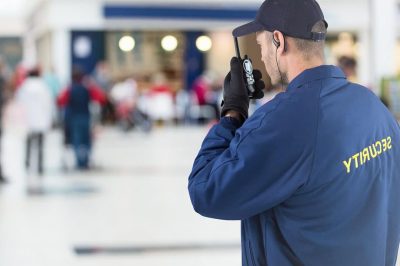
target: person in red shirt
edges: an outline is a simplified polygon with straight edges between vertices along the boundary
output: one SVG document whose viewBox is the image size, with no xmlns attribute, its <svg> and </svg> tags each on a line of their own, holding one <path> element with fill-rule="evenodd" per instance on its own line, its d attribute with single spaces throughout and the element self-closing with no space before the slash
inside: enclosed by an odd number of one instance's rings
<svg viewBox="0 0 400 266">
<path fill-rule="evenodd" d="M 89 168 L 89 161 L 92 142 L 90 126 L 91 123 L 89 107 L 91 101 L 95 101 L 102 105 L 106 104 L 106 97 L 102 90 L 90 83 L 86 81 L 84 72 L 78 67 L 74 67 L 72 77 L 72 84 L 58 96 L 58 105 L 65 108 L 65 145 L 72 144 L 75 154 L 78 169 L 84 170 Z"/>
</svg>

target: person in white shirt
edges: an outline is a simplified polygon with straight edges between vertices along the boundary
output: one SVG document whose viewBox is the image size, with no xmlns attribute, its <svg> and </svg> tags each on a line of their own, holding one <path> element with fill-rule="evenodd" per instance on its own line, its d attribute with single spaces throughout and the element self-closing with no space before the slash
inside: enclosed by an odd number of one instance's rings
<svg viewBox="0 0 400 266">
<path fill-rule="evenodd" d="M 50 91 L 45 82 L 40 76 L 40 70 L 36 68 L 29 71 L 28 76 L 17 92 L 17 100 L 24 109 L 26 115 L 28 135 L 27 133 L 26 156 L 25 166 L 28 170 L 30 167 L 32 149 L 37 148 L 38 164 L 38 172 L 41 176 L 43 173 L 43 149 L 45 133 L 51 129 L 52 120 L 53 102 Z"/>
</svg>

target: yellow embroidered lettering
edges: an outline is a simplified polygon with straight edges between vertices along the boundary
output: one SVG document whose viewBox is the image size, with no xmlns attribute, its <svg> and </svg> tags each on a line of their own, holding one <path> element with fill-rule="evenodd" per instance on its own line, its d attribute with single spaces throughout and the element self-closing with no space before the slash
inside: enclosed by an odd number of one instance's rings
<svg viewBox="0 0 400 266">
<path fill-rule="evenodd" d="M 361 151 L 359 154 L 360 161 L 360 165 L 363 165 L 364 163 L 364 159 L 363 154 Z"/>
<path fill-rule="evenodd" d="M 358 168 L 359 166 L 358 160 L 359 156 L 358 152 L 357 154 L 356 154 L 353 156 L 351 157 L 354 159 L 355 163 L 355 167 Z"/>
<path fill-rule="evenodd" d="M 365 162 L 370 160 L 370 156 L 368 148 L 365 148 L 362 153 L 363 153 L 364 161 Z"/>
<path fill-rule="evenodd" d="M 369 145 L 370 154 L 372 158 L 376 158 L 377 156 L 377 151 L 375 145 L 371 145 L 370 147 Z"/>
<path fill-rule="evenodd" d="M 377 141 L 375 145 L 376 147 L 379 146 L 379 150 L 377 150 L 377 154 L 379 155 L 382 154 L 382 146 L 381 142 L 378 141 L 378 143 Z"/>
<path fill-rule="evenodd" d="M 382 141 L 383 148 L 383 152 L 386 152 L 387 148 L 387 141 L 388 140 L 384 139 Z"/>
<path fill-rule="evenodd" d="M 351 169 L 351 164 L 352 158 L 348 158 L 350 159 L 347 161 L 343 161 L 343 163 L 346 168 L 347 173 L 350 173 Z"/>
<path fill-rule="evenodd" d="M 391 141 L 392 143 L 391 137 L 388 137 L 387 140 L 387 147 L 389 150 L 393 148 L 392 147 Z"/>
<path fill-rule="evenodd" d="M 347 173 L 349 174 L 354 168 L 359 169 L 357 168 L 361 167 L 366 164 L 370 161 L 380 156 L 385 153 L 387 153 L 392 149 L 393 149 L 392 139 L 389 135 L 388 137 L 376 142 L 369 146 L 364 148 L 359 152 L 355 154 L 348 159 L 343 161 L 343 165 L 344 165 Z"/>
</svg>

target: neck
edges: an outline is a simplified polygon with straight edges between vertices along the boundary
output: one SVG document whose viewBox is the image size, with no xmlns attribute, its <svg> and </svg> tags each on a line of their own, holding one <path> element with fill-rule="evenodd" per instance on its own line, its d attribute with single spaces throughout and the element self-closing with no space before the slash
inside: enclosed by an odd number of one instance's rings
<svg viewBox="0 0 400 266">
<path fill-rule="evenodd" d="M 314 68 L 320 66 L 324 64 L 324 61 L 319 58 L 313 58 L 307 61 L 301 58 L 298 57 L 294 57 L 288 60 L 288 68 L 287 75 L 289 83 L 295 78 L 303 72 L 308 69 Z"/>
</svg>

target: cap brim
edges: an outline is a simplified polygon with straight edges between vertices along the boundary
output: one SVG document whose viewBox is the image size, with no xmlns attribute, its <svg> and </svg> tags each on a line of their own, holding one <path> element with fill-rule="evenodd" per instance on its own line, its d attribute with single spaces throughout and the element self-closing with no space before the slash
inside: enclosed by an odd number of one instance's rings
<svg viewBox="0 0 400 266">
<path fill-rule="evenodd" d="M 252 21 L 252 22 L 245 24 L 234 29 L 232 33 L 234 37 L 239 37 L 260 31 L 264 30 L 264 28 L 261 24 L 256 21 Z"/>
</svg>

